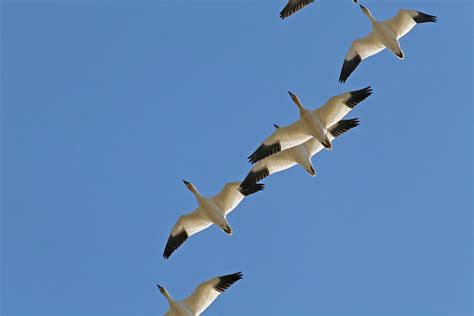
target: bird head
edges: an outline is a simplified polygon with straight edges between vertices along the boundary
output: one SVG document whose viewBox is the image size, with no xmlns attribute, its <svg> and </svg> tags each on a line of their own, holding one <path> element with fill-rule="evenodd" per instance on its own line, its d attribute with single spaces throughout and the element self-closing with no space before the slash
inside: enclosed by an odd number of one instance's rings
<svg viewBox="0 0 474 316">
<path fill-rule="evenodd" d="M 166 293 L 166 289 L 158 284 L 157 285 L 157 286 L 159 290 L 162 294 L 165 294 Z"/>
<path fill-rule="evenodd" d="M 185 180 L 182 180 L 183 182 L 189 190 L 191 190 L 195 187 L 194 186 L 192 183 Z"/>
</svg>

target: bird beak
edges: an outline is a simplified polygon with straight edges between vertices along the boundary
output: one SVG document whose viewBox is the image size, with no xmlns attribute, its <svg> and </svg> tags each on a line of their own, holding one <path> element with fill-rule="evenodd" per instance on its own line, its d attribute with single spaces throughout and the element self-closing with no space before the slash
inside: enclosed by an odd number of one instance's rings
<svg viewBox="0 0 474 316">
<path fill-rule="evenodd" d="M 288 91 L 289 94 L 291 98 L 292 98 L 296 97 L 292 92 Z"/>
<path fill-rule="evenodd" d="M 364 6 L 360 5 L 359 5 L 362 10 L 366 9 L 365 8 Z"/>
<path fill-rule="evenodd" d="M 182 180 L 185 185 L 189 185 L 190 183 L 191 182 L 185 181 L 187 180 Z"/>
<path fill-rule="evenodd" d="M 162 287 L 158 284 L 157 285 L 157 286 L 161 291 Z"/>
<path fill-rule="evenodd" d="M 276 124 L 273 124 L 276 129 L 280 128 L 280 126 Z"/>
<path fill-rule="evenodd" d="M 226 226 L 223 230 L 225 230 L 223 231 L 230 235 L 232 235 L 233 232 L 230 226 Z"/>
</svg>

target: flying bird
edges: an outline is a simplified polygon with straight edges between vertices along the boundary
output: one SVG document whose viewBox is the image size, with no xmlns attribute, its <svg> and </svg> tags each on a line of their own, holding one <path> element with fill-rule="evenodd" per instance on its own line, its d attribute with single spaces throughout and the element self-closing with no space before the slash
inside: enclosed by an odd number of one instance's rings
<svg viewBox="0 0 474 316">
<path fill-rule="evenodd" d="M 331 98 L 322 106 L 315 110 L 311 110 L 304 108 L 297 96 L 290 92 L 290 96 L 299 109 L 300 118 L 295 122 L 287 126 L 278 128 L 268 137 L 264 141 L 248 158 L 249 162 L 253 164 L 263 159 L 276 153 L 303 143 L 314 137 L 318 141 L 327 149 L 332 149 L 332 144 L 328 129 L 339 121 L 358 104 L 373 93 L 370 86 L 363 89 L 344 93 Z"/>
<path fill-rule="evenodd" d="M 284 19 L 295 13 L 313 2 L 315 1 L 313 0 L 288 0 L 288 2 L 286 5 L 280 13 L 280 19 Z M 357 0 L 353 0 L 353 2 L 357 3 Z"/>
<path fill-rule="evenodd" d="M 173 299 L 165 288 L 157 284 L 157 286 L 162 295 L 166 298 L 169 304 L 169 310 L 163 315 L 168 316 L 196 316 L 205 311 L 214 300 L 234 283 L 239 280 L 244 276 L 241 272 L 237 272 L 237 273 L 216 277 L 200 284 L 198 286 L 190 296 L 181 301 L 176 301 Z"/>
<path fill-rule="evenodd" d="M 241 202 L 244 197 L 264 189 L 264 184 L 255 184 L 244 189 L 240 188 L 240 182 L 235 182 L 227 183 L 219 194 L 209 198 L 202 196 L 193 184 L 187 181 L 183 180 L 184 184 L 194 195 L 198 203 L 198 208 L 192 212 L 181 216 L 173 228 L 166 244 L 163 255 L 164 259 L 168 259 L 175 250 L 184 243 L 187 238 L 207 228 L 213 224 L 219 227 L 228 234 L 232 236 L 232 230 L 226 218 L 229 213 Z"/>
<path fill-rule="evenodd" d="M 372 31 L 366 36 L 353 41 L 350 49 L 345 58 L 340 75 L 339 82 L 344 83 L 362 60 L 376 54 L 386 48 L 393 52 L 400 60 L 404 59 L 404 54 L 400 46 L 399 39 L 409 32 L 416 24 L 420 23 L 433 22 L 437 22 L 438 17 L 413 10 L 400 10 L 396 16 L 391 19 L 384 21 L 377 21 L 366 7 L 359 5 L 363 12 L 370 20 L 372 24 Z"/>
<path fill-rule="evenodd" d="M 297 164 L 303 167 L 311 176 L 315 176 L 316 172 L 310 158 L 323 149 L 323 145 L 315 138 L 311 138 L 311 139 L 301 144 L 279 152 L 264 159 L 255 164 L 244 180 L 242 181 L 241 188 L 246 189 L 252 186 L 259 181 L 270 175 L 290 168 Z M 353 119 L 342 120 L 333 125 L 328 129 L 330 141 L 351 129 L 359 125 L 358 117 Z M 274 128 L 280 128 L 277 124 Z"/>
</svg>

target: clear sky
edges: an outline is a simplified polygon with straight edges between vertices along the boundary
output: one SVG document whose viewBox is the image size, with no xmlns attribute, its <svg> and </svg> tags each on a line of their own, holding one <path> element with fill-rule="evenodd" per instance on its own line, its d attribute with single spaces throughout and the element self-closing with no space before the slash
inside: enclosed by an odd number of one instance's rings
<svg viewBox="0 0 474 316">
<path fill-rule="evenodd" d="M 472 1 L 382 1 L 368 0 L 363 2 L 379 20 L 391 17 L 401 8 L 414 9 L 438 16 L 440 22 L 420 25 L 400 41 L 406 57 L 402 62 L 386 51 L 362 62 L 345 84 L 337 82 L 341 66 L 352 40 L 370 32 L 370 22 L 351 0 L 321 0 L 282 22 L 277 15 L 286 1 L 3 1 L 1 6 L 2 102 L 2 310 L 5 315 L 160 315 L 169 308 L 155 286 L 158 281 L 178 300 L 190 294 L 198 283 L 218 275 L 243 271 L 244 279 L 235 284 L 206 311 L 212 315 L 472 315 L 473 190 Z M 225 182 L 242 180 L 250 166 L 245 159 L 273 129 L 272 123 L 286 125 L 299 117 L 286 91 L 295 92 L 307 107 L 316 108 L 333 95 L 371 85 L 375 93 L 346 117 L 359 117 L 362 124 L 335 141 L 333 151 L 324 151 L 312 158 L 318 175 L 313 179 L 299 166 L 266 179 L 266 190 L 244 200 L 228 218 L 235 234 L 230 237 L 215 227 L 193 236 L 166 261 L 161 256 L 170 231 L 179 216 L 196 208 L 195 199 L 180 180 L 192 181 L 204 196 L 217 194 Z"/>
</svg>

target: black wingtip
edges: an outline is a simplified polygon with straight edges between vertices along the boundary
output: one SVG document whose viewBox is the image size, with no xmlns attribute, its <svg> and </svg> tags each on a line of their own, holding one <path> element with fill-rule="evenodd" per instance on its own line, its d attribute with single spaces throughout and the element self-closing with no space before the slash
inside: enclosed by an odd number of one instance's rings
<svg viewBox="0 0 474 316">
<path fill-rule="evenodd" d="M 239 272 L 227 275 L 221 276 L 219 278 L 219 282 L 214 287 L 214 289 L 221 293 L 222 293 L 226 290 L 234 283 L 243 278 L 243 273 L 239 271 Z"/>
<path fill-rule="evenodd" d="M 417 23 L 422 23 L 431 22 L 436 23 L 437 21 L 437 16 L 430 15 L 419 11 L 417 11 L 418 13 L 419 14 L 412 19 Z"/>
<path fill-rule="evenodd" d="M 281 151 L 281 145 L 280 143 L 277 143 L 269 145 L 268 146 L 264 144 L 260 145 L 258 149 L 248 157 L 248 161 L 252 164 L 254 164 L 259 161 L 263 159 L 280 151 Z"/>
<path fill-rule="evenodd" d="M 258 183 L 252 183 L 244 185 L 244 183 L 242 183 L 239 189 L 239 191 L 243 194 L 241 195 L 247 196 L 251 195 L 262 190 L 264 190 L 265 186 L 264 184 Z"/>
<path fill-rule="evenodd" d="M 360 122 L 358 118 L 354 118 L 352 119 L 342 120 L 337 123 L 330 128 L 329 132 L 330 132 L 332 136 L 337 137 L 348 131 L 353 128 L 359 125 Z"/>
<path fill-rule="evenodd" d="M 168 259 L 177 248 L 182 245 L 187 238 L 188 238 L 188 234 L 184 229 L 182 232 L 174 236 L 172 235 L 169 236 L 168 240 L 163 253 L 163 257 L 164 259 Z"/>
<path fill-rule="evenodd" d="M 353 108 L 368 97 L 373 93 L 371 86 L 358 90 L 350 92 L 350 96 L 348 100 L 343 103 L 350 108 Z"/>
<path fill-rule="evenodd" d="M 253 185 L 263 179 L 269 175 L 269 171 L 267 167 L 257 171 L 250 171 L 245 178 L 241 183 L 240 188 L 241 190 L 246 191 Z"/>
<path fill-rule="evenodd" d="M 295 13 L 314 1 L 315 0 L 301 0 L 295 4 L 288 2 L 288 3 L 283 9 L 280 13 L 280 18 L 283 20 L 288 17 Z"/>
<path fill-rule="evenodd" d="M 346 82 L 348 78 L 360 63 L 362 60 L 360 56 L 361 55 L 356 55 L 356 56 L 349 60 L 345 59 L 342 67 L 340 75 L 339 80 L 340 83 L 344 83 Z"/>
</svg>

